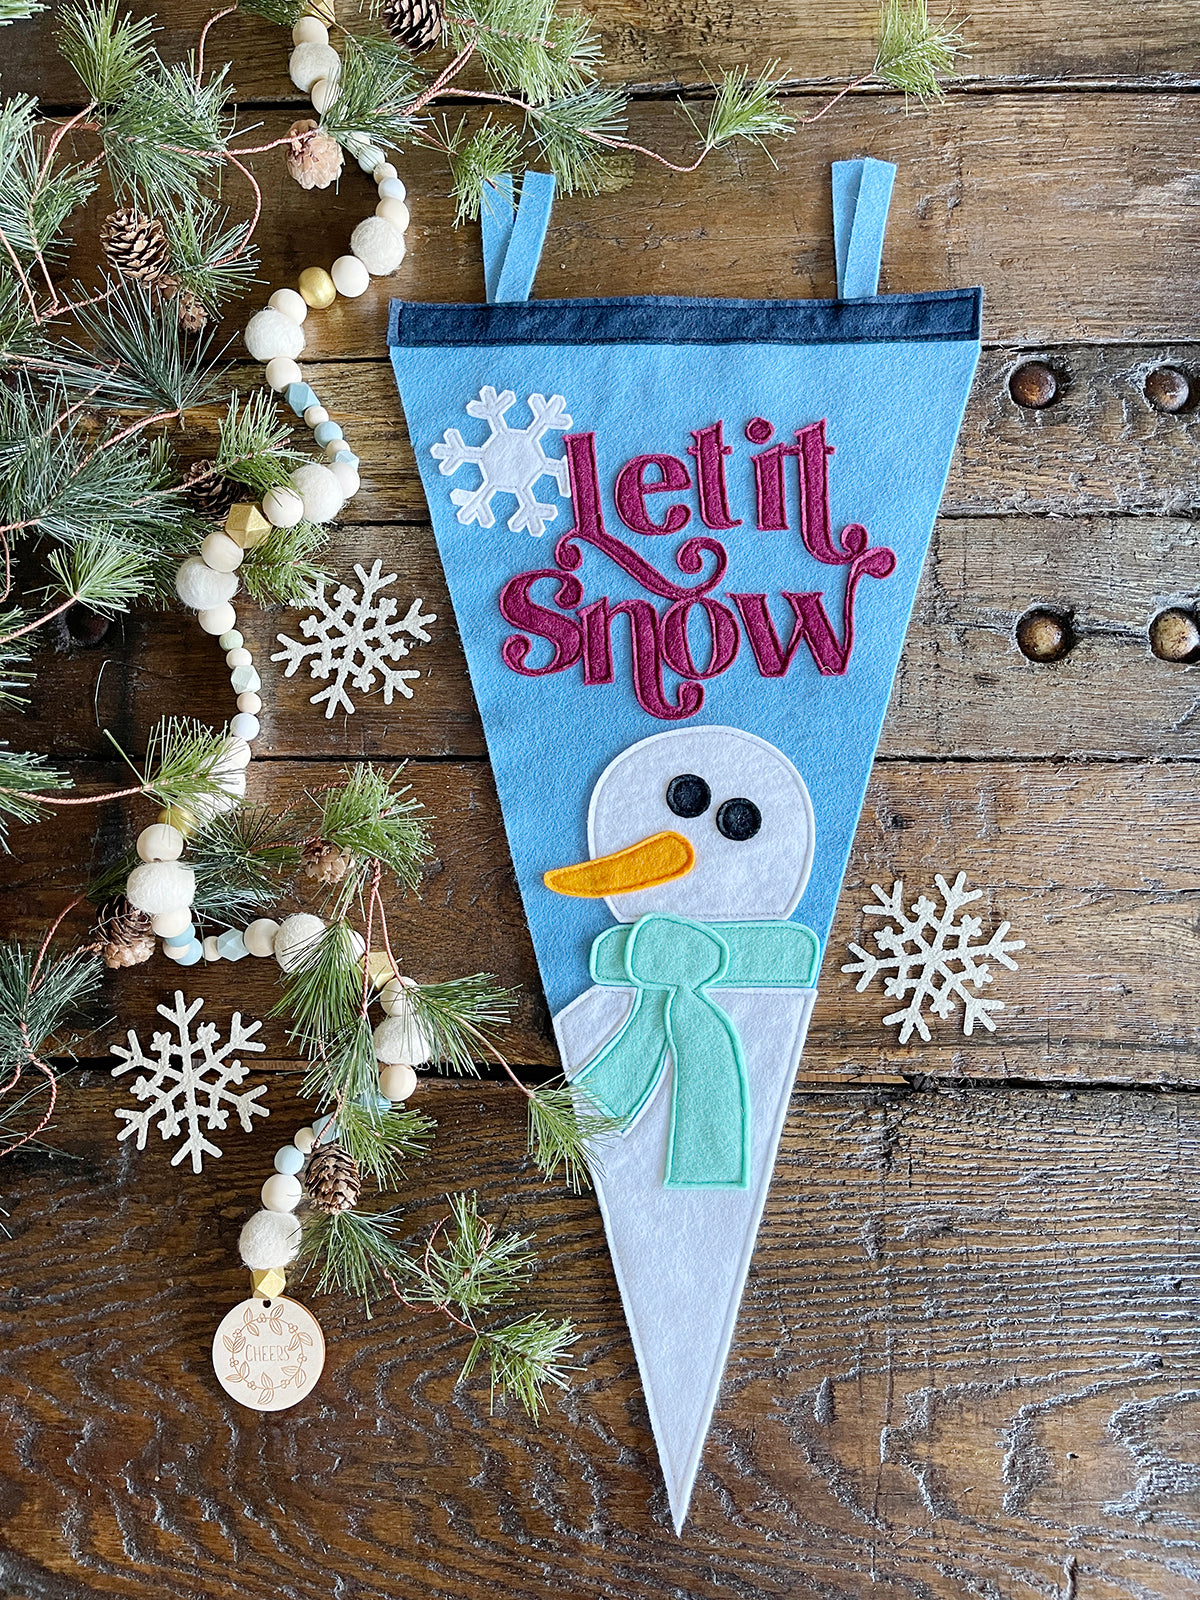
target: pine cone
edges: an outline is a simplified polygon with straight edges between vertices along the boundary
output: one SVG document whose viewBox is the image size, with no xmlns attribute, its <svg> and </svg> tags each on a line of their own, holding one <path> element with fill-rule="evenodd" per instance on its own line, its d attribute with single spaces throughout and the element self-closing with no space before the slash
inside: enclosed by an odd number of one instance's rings
<svg viewBox="0 0 1200 1600">
<path fill-rule="evenodd" d="M 305 874 L 323 885 L 333 885 L 339 883 L 350 869 L 354 860 L 353 853 L 321 840 L 309 842 L 304 849 L 303 860 Z"/>
<path fill-rule="evenodd" d="M 154 284 L 154 291 L 159 300 L 174 299 L 174 310 L 180 327 L 185 333 L 200 333 L 209 320 L 209 313 L 200 298 L 192 291 L 184 287 L 174 275 L 167 273 Z"/>
<path fill-rule="evenodd" d="M 442 34 L 442 13 L 440 0 L 385 0 L 380 13 L 381 20 L 395 41 L 415 54 L 422 53 L 440 42 Z"/>
<path fill-rule="evenodd" d="M 170 264 L 170 247 L 163 224 L 157 218 L 145 217 L 133 210 L 122 210 L 109 214 L 100 230 L 100 243 L 110 264 L 124 277 L 154 284 L 167 272 Z"/>
<path fill-rule="evenodd" d="M 330 1144 L 316 1147 L 310 1159 L 304 1181 L 311 1205 L 317 1210 L 332 1215 L 348 1211 L 357 1206 L 363 1182 L 358 1164 L 340 1145 Z"/>
<path fill-rule="evenodd" d="M 245 491 L 243 487 L 233 482 L 223 474 L 215 471 L 215 463 L 210 460 L 198 460 L 190 467 L 184 485 L 191 503 L 200 514 L 215 521 L 224 520 L 232 506 Z"/>
<path fill-rule="evenodd" d="M 123 895 L 103 905 L 98 918 L 98 932 L 103 944 L 102 953 L 106 966 L 113 970 L 143 963 L 154 954 L 155 940 L 150 916 L 132 906 Z"/>
<path fill-rule="evenodd" d="M 344 159 L 341 147 L 334 139 L 320 129 L 319 124 L 314 119 L 303 119 L 292 125 L 287 134 L 288 143 L 285 158 L 288 173 L 305 189 L 325 189 L 340 176 Z"/>
</svg>

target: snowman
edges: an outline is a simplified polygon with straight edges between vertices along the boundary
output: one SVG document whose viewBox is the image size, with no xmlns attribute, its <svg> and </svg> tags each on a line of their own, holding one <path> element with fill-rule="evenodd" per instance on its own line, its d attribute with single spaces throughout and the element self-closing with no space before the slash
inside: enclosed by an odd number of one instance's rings
<svg viewBox="0 0 1200 1600">
<path fill-rule="evenodd" d="M 798 770 L 777 748 L 749 733 L 732 727 L 688 727 L 657 734 L 626 749 L 603 772 L 592 795 L 588 819 L 589 861 L 548 871 L 544 883 L 554 893 L 604 900 L 617 922 L 594 941 L 589 962 L 594 985 L 553 1019 L 565 1072 L 597 1106 L 621 1122 L 621 1131 L 595 1151 L 593 1176 L 642 1378 L 677 1533 L 682 1527 L 723 1370 L 811 1011 L 821 951 L 815 933 L 790 918 L 799 903 L 812 865 L 815 835 L 811 798 Z"/>
</svg>

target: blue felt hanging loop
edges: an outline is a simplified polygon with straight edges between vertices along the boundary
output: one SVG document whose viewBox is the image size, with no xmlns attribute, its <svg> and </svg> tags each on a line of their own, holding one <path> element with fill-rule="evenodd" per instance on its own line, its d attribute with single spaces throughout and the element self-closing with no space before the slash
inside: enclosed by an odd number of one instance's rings
<svg viewBox="0 0 1200 1600">
<path fill-rule="evenodd" d="M 838 299 L 862 299 L 876 296 L 888 212 L 896 171 L 894 164 L 867 158 L 833 163 L 832 174 L 834 236 Z"/>
<path fill-rule="evenodd" d="M 518 302 L 528 300 L 540 260 L 555 195 L 555 180 L 552 174 L 526 172 L 522 181 L 519 205 L 514 209 L 512 176 L 504 175 L 485 190 L 481 210 L 486 293 L 489 303 Z"/>
</svg>

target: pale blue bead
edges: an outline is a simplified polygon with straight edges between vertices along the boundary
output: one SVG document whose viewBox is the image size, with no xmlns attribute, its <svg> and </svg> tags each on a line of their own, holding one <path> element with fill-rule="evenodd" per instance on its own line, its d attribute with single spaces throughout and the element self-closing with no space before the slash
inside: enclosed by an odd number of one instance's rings
<svg viewBox="0 0 1200 1600">
<path fill-rule="evenodd" d="M 302 382 L 290 384 L 285 391 L 285 399 L 296 416 L 302 417 L 305 410 L 314 405 L 319 404 L 317 397 L 310 385 Z"/>
<path fill-rule="evenodd" d="M 375 1095 L 375 1105 L 377 1109 L 384 1110 L 390 1109 L 392 1103 L 387 1096 L 378 1090 Z"/>
<path fill-rule="evenodd" d="M 199 940 L 194 939 L 181 952 L 173 957 L 178 964 L 184 966 L 190 966 L 199 962 L 203 955 L 203 947 Z"/>
<path fill-rule="evenodd" d="M 176 948 L 185 946 L 191 943 L 195 936 L 195 927 L 193 922 L 189 921 L 186 927 L 181 933 L 166 938 L 162 941 L 167 947 Z"/>
<path fill-rule="evenodd" d="M 261 680 L 259 674 L 253 666 L 243 666 L 232 669 L 230 676 L 230 683 L 236 695 L 247 692 L 258 692 L 261 686 Z"/>
<path fill-rule="evenodd" d="M 299 1149 L 291 1143 L 279 1149 L 274 1158 L 274 1167 L 277 1172 L 287 1175 L 296 1175 L 301 1171 L 305 1158 Z"/>
<path fill-rule="evenodd" d="M 235 929 L 229 929 L 217 937 L 217 950 L 222 959 L 230 961 L 238 961 L 249 954 L 241 932 Z"/>
<path fill-rule="evenodd" d="M 350 462 L 357 468 L 359 459 L 348 449 L 341 449 L 336 451 L 333 457 L 333 462 Z"/>
<path fill-rule="evenodd" d="M 343 431 L 340 425 L 330 420 L 318 424 L 313 431 L 313 436 L 316 443 L 323 447 L 343 438 Z"/>
<path fill-rule="evenodd" d="M 330 1113 L 317 1118 L 312 1124 L 315 1138 L 322 1143 L 328 1143 L 337 1138 L 337 1131 L 334 1127 L 330 1140 L 325 1140 L 321 1137 L 334 1121 L 334 1115 Z"/>
<path fill-rule="evenodd" d="M 244 644 L 244 638 L 241 632 L 235 629 L 221 635 L 218 642 L 222 652 L 237 648 L 241 648 Z"/>
</svg>

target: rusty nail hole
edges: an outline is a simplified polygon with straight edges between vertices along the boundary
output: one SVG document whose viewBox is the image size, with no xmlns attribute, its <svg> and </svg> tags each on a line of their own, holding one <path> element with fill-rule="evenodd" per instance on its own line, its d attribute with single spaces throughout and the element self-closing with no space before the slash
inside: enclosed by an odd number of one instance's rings
<svg viewBox="0 0 1200 1600">
<path fill-rule="evenodd" d="M 1192 398 L 1191 384 L 1187 375 L 1175 367 L 1165 365 L 1152 370 L 1145 379 L 1144 392 L 1147 402 L 1158 411 L 1170 414 L 1178 413 L 1188 407 Z"/>
<path fill-rule="evenodd" d="M 65 628 L 71 642 L 78 647 L 85 648 L 95 647 L 106 637 L 110 624 L 110 619 L 81 604 L 75 604 L 68 609 L 64 616 Z"/>
<path fill-rule="evenodd" d="M 1152 619 L 1148 630 L 1150 646 L 1154 655 L 1160 659 L 1175 662 L 1190 662 L 1200 657 L 1200 627 L 1194 613 L 1180 608 L 1168 608 Z"/>
<path fill-rule="evenodd" d="M 1077 640 L 1067 614 L 1043 608 L 1034 608 L 1025 613 L 1017 622 L 1015 633 L 1018 646 L 1027 659 L 1041 663 L 1051 663 L 1064 659 Z"/>
<path fill-rule="evenodd" d="M 1043 409 L 1059 398 L 1065 386 L 1065 379 L 1042 360 L 1022 363 L 1012 374 L 1009 381 L 1009 391 L 1012 399 L 1019 406 L 1026 409 Z"/>
</svg>

